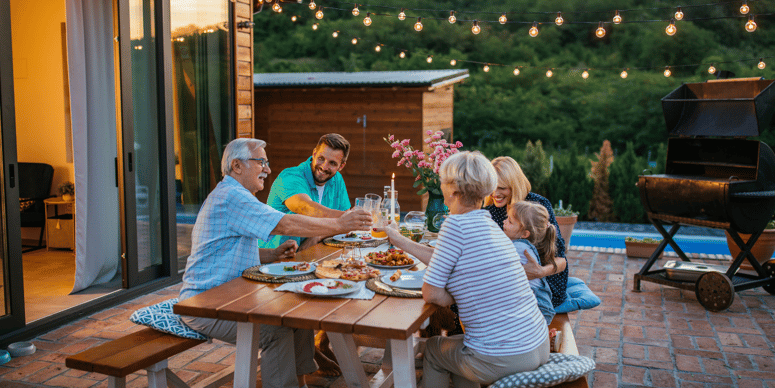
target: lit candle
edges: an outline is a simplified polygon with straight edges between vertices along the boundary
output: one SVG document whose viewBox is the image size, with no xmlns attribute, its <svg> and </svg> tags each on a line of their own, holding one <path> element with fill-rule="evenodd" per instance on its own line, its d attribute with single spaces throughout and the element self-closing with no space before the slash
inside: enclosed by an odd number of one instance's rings
<svg viewBox="0 0 775 388">
<path fill-rule="evenodd" d="M 394 219 L 395 209 L 395 185 L 394 181 L 395 177 L 395 173 L 392 174 L 391 183 L 391 204 L 390 219 L 391 223 Z"/>
</svg>

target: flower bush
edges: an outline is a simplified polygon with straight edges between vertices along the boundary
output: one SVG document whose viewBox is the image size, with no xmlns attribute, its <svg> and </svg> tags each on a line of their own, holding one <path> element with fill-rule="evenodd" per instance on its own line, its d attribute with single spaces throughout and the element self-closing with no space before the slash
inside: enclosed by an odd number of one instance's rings
<svg viewBox="0 0 775 388">
<path fill-rule="evenodd" d="M 428 192 L 438 195 L 442 195 L 440 187 L 439 169 L 442 163 L 450 156 L 458 152 L 463 145 L 460 141 L 453 143 L 448 143 L 443 137 L 444 133 L 440 131 L 434 132 L 430 130 L 426 132 L 429 137 L 425 141 L 433 151 L 428 155 L 422 149 L 417 150 L 412 147 L 409 139 L 396 140 L 393 134 L 384 139 L 394 150 L 392 157 L 399 159 L 397 166 L 403 165 L 411 170 L 415 178 L 414 188 L 422 184 L 423 188 L 416 194 L 421 195 Z"/>
</svg>

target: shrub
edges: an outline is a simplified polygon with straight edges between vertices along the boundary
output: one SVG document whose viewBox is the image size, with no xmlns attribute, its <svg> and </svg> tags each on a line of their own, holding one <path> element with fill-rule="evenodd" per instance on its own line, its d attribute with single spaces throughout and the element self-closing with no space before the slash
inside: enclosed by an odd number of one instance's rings
<svg viewBox="0 0 775 388">
<path fill-rule="evenodd" d="M 534 144 L 530 141 L 527 142 L 524 157 L 520 163 L 520 166 L 531 184 L 533 192 L 545 196 L 547 191 L 546 187 L 550 171 L 548 158 L 542 146 L 542 142 L 539 140 Z"/>
<path fill-rule="evenodd" d="M 613 216 L 612 201 L 609 194 L 609 173 L 608 169 L 614 159 L 612 149 L 609 141 L 605 139 L 599 153 L 594 154 L 599 161 L 591 161 L 592 167 L 590 174 L 594 182 L 594 186 L 592 198 L 589 205 L 589 218 L 599 221 L 606 222 L 613 220 Z"/>
<path fill-rule="evenodd" d="M 567 207 L 563 207 L 563 203 L 561 199 L 555 207 L 554 205 L 553 210 L 554 214 L 559 217 L 568 216 L 578 216 L 580 212 L 572 210 L 572 204 L 568 204 L 568 206 Z"/>
<path fill-rule="evenodd" d="M 635 155 L 633 143 L 628 142 L 624 153 L 613 162 L 610 167 L 609 184 L 609 190 L 613 203 L 614 213 L 619 221 L 630 223 L 642 223 L 646 222 L 645 213 L 641 203 L 639 191 L 636 185 L 639 176 L 647 166 L 645 161 Z"/>
<path fill-rule="evenodd" d="M 585 167 L 580 161 L 576 147 L 574 146 L 569 150 L 569 154 L 567 158 L 556 158 L 556 163 L 547 183 L 549 200 L 567 203 L 569 207 L 574 206 L 578 213 L 579 218 L 584 219 L 587 215 L 589 208 L 589 203 L 593 193 L 594 183 L 589 177 Z"/>
</svg>

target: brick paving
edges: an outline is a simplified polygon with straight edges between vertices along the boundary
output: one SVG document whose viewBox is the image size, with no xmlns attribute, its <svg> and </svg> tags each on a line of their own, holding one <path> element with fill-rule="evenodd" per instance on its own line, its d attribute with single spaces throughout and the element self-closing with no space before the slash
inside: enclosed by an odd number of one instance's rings
<svg viewBox="0 0 775 388">
<path fill-rule="evenodd" d="M 598 251 L 572 248 L 569 252 L 571 275 L 583 279 L 604 302 L 597 308 L 571 314 L 579 352 L 595 360 L 598 366 L 587 378 L 593 387 L 775 387 L 775 324 L 772 311 L 775 306 L 775 299 L 760 288 L 737 293 L 730 309 L 720 313 L 711 313 L 701 307 L 692 292 L 646 282 L 642 282 L 642 293 L 632 292 L 633 275 L 641 268 L 644 260 L 627 258 L 621 250 L 609 249 Z M 173 286 L 100 312 L 42 335 L 33 340 L 39 350 L 34 355 L 17 358 L 0 367 L 0 387 L 106 387 L 107 383 L 105 376 L 68 369 L 64 365 L 64 357 L 140 329 L 128 320 L 129 315 L 138 308 L 177 296 L 179 286 Z M 170 359 L 169 365 L 185 382 L 194 383 L 234 363 L 234 347 L 217 341 L 184 352 Z M 361 348 L 361 358 L 370 374 L 377 371 L 382 355 L 382 349 Z M 310 388 L 339 388 L 345 386 L 342 379 L 311 376 L 308 380 Z M 144 372 L 129 375 L 127 387 L 146 387 Z M 718 257 L 702 257 L 709 262 L 719 264 Z"/>
</svg>

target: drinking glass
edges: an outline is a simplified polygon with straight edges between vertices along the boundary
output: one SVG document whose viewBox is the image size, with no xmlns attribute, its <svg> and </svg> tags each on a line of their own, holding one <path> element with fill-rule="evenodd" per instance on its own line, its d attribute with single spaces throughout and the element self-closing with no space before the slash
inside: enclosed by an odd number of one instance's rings
<svg viewBox="0 0 775 388">
<path fill-rule="evenodd" d="M 355 199 L 355 202 L 354 209 L 365 209 L 368 211 L 366 208 L 367 201 L 365 197 L 359 197 Z"/>
<path fill-rule="evenodd" d="M 410 211 L 405 215 L 404 220 L 405 226 L 407 230 L 408 237 L 414 241 L 419 242 L 422 238 L 425 232 L 426 220 L 426 216 L 424 212 L 416 211 Z"/>
<path fill-rule="evenodd" d="M 443 223 L 446 219 L 448 215 L 446 212 L 442 212 L 440 213 L 439 213 L 434 216 L 433 223 L 434 227 L 438 230 L 440 230 Z"/>
<path fill-rule="evenodd" d="M 341 254 L 340 259 L 345 260 L 349 259 L 353 257 L 354 250 L 354 246 L 350 245 L 344 245 Z"/>
</svg>

